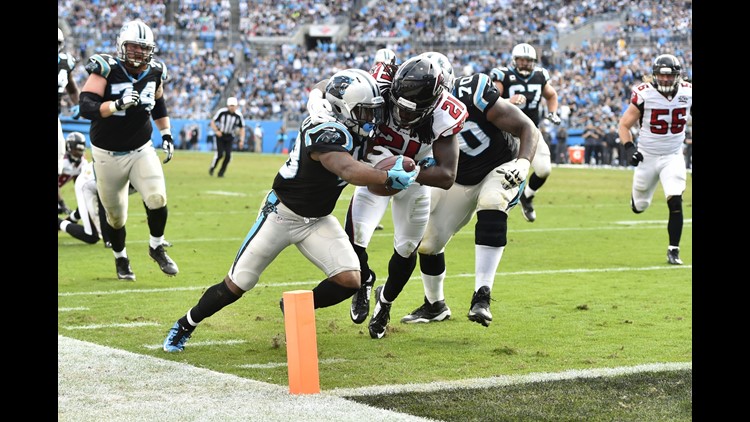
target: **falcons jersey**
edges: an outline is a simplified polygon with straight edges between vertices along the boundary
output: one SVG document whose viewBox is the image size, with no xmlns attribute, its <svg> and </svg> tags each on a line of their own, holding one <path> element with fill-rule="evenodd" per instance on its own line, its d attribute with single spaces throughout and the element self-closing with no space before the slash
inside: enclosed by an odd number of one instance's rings
<svg viewBox="0 0 750 422">
<path fill-rule="evenodd" d="M 69 153 L 65 153 L 63 159 L 63 168 L 62 173 L 58 175 L 58 186 L 59 188 L 66 184 L 70 180 L 75 178 L 81 174 L 81 170 L 83 166 L 87 161 L 85 157 L 81 157 L 80 160 L 76 161 L 71 160 Z"/>
<path fill-rule="evenodd" d="M 466 186 L 475 185 L 482 181 L 486 175 L 500 165 L 513 159 L 518 153 L 519 140 L 508 133 L 499 129 L 491 122 L 487 120 L 487 113 L 500 97 L 499 92 L 488 76 L 479 73 L 457 79 L 453 94 L 468 108 L 468 118 L 462 129 L 457 136 L 459 145 L 459 157 L 456 183 Z"/>
<path fill-rule="evenodd" d="M 62 52 L 58 54 L 58 115 L 61 111 L 61 101 L 63 96 L 66 92 L 66 88 L 68 84 L 69 76 L 72 72 L 76 64 L 75 58 L 67 53 Z"/>
<path fill-rule="evenodd" d="M 137 149 L 150 139 L 152 131 L 151 112 L 155 104 L 155 94 L 161 84 L 169 78 L 165 65 L 161 62 L 153 60 L 149 63 L 147 69 L 135 77 L 128 73 L 121 61 L 117 58 L 106 54 L 95 54 L 89 60 L 85 68 L 89 74 L 95 73 L 107 79 L 107 84 L 102 101 L 114 101 L 135 90 L 140 94 L 140 105 L 116 112 L 108 118 L 92 120 L 90 134 L 91 143 L 100 148 L 111 151 L 129 151 Z"/>
<path fill-rule="evenodd" d="M 343 124 L 336 122 L 329 122 L 313 125 L 309 116 L 302 123 L 295 145 L 286 162 L 282 165 L 273 182 L 273 189 L 284 204 L 298 215 L 313 218 L 326 216 L 332 212 L 341 193 L 348 183 L 326 169 L 321 162 L 314 160 L 309 156 L 313 152 L 330 152 L 337 151 L 350 153 L 356 160 L 362 160 L 364 153 L 364 141 L 357 135 L 351 134 Z"/>
<path fill-rule="evenodd" d="M 691 112 L 692 104 L 692 82 L 681 81 L 674 96 L 668 97 L 661 93 L 650 83 L 642 83 L 633 87 L 631 95 L 630 102 L 640 110 L 640 127 L 638 139 L 638 150 L 657 155 L 663 155 L 681 153 L 687 125 L 688 116 Z"/>
<path fill-rule="evenodd" d="M 400 128 L 394 123 L 390 111 L 387 115 L 387 123 L 379 125 L 373 140 L 373 145 L 381 145 L 390 149 L 394 154 L 407 156 L 417 161 L 432 155 L 432 148 L 431 143 L 441 137 L 449 137 L 460 132 L 468 115 L 465 105 L 447 91 L 443 91 L 433 113 L 431 129 L 429 133 L 430 143 L 423 143 L 416 130 Z M 371 73 L 376 80 L 382 96 L 387 100 L 390 96 L 390 90 L 395 70 L 390 70 L 381 63 L 374 67 Z"/>
<path fill-rule="evenodd" d="M 519 107 L 534 123 L 538 127 L 540 119 L 540 112 L 539 108 L 542 97 L 542 93 L 545 86 L 550 81 L 550 75 L 547 70 L 536 65 L 528 77 L 522 77 L 514 67 L 500 67 L 492 69 L 490 75 L 493 81 L 500 81 L 503 87 L 502 97 L 508 99 L 517 94 L 523 94 L 526 98 L 526 102 Z"/>
</svg>

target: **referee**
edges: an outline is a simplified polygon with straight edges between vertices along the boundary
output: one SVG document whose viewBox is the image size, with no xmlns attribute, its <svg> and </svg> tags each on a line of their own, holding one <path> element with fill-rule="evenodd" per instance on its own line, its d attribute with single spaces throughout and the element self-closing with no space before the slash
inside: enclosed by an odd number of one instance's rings
<svg viewBox="0 0 750 422">
<path fill-rule="evenodd" d="M 228 97 L 226 106 L 219 109 L 209 123 L 215 133 L 215 143 L 214 147 L 215 151 L 209 170 L 209 175 L 213 175 L 214 170 L 219 160 L 224 159 L 218 173 L 218 177 L 223 177 L 227 167 L 231 159 L 232 149 L 235 138 L 234 134 L 235 128 L 239 128 L 239 150 L 243 148 L 245 133 L 245 126 L 243 117 L 241 112 L 237 110 L 238 105 L 238 101 L 236 97 Z"/>
</svg>

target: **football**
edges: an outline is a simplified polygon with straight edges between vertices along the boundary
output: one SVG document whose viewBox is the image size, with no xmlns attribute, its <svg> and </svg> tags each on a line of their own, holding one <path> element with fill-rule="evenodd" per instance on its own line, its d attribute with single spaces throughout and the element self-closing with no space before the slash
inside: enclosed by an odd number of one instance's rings
<svg viewBox="0 0 750 422">
<path fill-rule="evenodd" d="M 368 190 L 374 194 L 381 196 L 391 196 L 401 191 L 400 190 L 387 188 L 383 183 L 378 185 L 367 185 Z M 382 160 L 375 165 L 375 168 L 383 170 L 388 170 L 392 168 L 400 155 L 395 156 L 390 156 Z M 403 156 L 403 167 L 405 171 L 411 171 L 415 169 L 416 165 L 415 161 L 411 157 Z"/>
</svg>

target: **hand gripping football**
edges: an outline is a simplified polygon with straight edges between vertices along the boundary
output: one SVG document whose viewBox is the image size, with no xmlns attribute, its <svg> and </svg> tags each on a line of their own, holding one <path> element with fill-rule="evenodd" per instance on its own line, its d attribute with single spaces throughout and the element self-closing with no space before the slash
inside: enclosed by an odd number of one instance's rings
<svg viewBox="0 0 750 422">
<path fill-rule="evenodd" d="M 374 184 L 366 186 L 371 193 L 381 196 L 391 196 L 401 191 L 400 189 L 390 188 L 383 184 Z M 383 170 L 390 170 L 395 164 L 395 163 L 400 156 L 390 156 L 383 159 L 377 163 L 374 167 Z M 404 156 L 402 165 L 405 171 L 411 171 L 415 169 L 416 165 L 415 161 L 411 157 Z"/>
</svg>

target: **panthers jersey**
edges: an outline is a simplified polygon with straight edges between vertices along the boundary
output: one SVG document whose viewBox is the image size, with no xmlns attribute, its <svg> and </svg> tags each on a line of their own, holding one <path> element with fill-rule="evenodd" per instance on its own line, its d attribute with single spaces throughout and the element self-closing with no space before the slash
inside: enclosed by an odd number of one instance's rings
<svg viewBox="0 0 750 422">
<path fill-rule="evenodd" d="M 420 129 L 415 130 L 400 128 L 393 121 L 391 113 L 387 113 L 387 122 L 378 126 L 374 139 L 374 145 L 381 145 L 390 149 L 394 154 L 407 156 L 417 161 L 432 155 L 432 148 L 431 143 L 441 137 L 448 137 L 460 132 L 468 115 L 465 105 L 447 91 L 443 91 L 433 112 L 431 129 L 426 136 L 430 137 L 429 142 L 423 142 L 418 133 Z M 388 99 L 392 80 L 391 72 L 377 70 L 383 67 L 379 65 L 373 69 L 377 72 L 373 73 L 383 98 Z"/>
<path fill-rule="evenodd" d="M 75 58 L 67 53 L 62 52 L 58 54 L 58 115 L 61 111 L 62 96 L 66 93 L 66 89 L 69 80 L 69 76 L 72 72 L 76 64 Z"/>
<path fill-rule="evenodd" d="M 542 98 L 542 93 L 545 86 L 550 81 L 550 75 L 547 70 L 536 65 L 528 77 L 522 77 L 514 67 L 500 67 L 492 69 L 490 75 L 493 81 L 500 81 L 503 87 L 502 97 L 507 99 L 517 94 L 523 94 L 526 98 L 526 102 L 518 107 L 534 122 L 538 128 L 540 119 L 540 105 Z"/>
<path fill-rule="evenodd" d="M 85 157 L 81 157 L 80 161 L 72 161 L 68 153 L 65 153 L 63 160 L 63 168 L 62 172 L 58 176 L 58 186 L 59 188 L 66 184 L 70 180 L 77 177 L 81 174 L 81 170 L 87 161 Z"/>
<path fill-rule="evenodd" d="M 151 111 L 155 104 L 155 94 L 164 81 L 169 77 L 164 63 L 153 60 L 148 64 L 147 69 L 135 77 L 128 73 L 121 61 L 117 58 L 106 54 L 95 54 L 89 60 L 85 68 L 89 74 L 95 73 L 107 79 L 107 84 L 103 101 L 115 101 L 134 90 L 140 94 L 140 105 L 120 111 L 116 111 L 111 117 L 103 119 L 96 119 L 91 122 L 90 138 L 92 144 L 100 148 L 111 151 L 131 151 L 137 149 L 149 140 L 152 132 Z"/>
<path fill-rule="evenodd" d="M 273 189 L 284 204 L 298 215 L 313 218 L 329 215 L 334 209 L 341 192 L 349 183 L 325 168 L 321 162 L 314 160 L 309 156 L 313 152 L 348 152 L 357 160 L 361 160 L 364 154 L 363 141 L 358 135 L 352 135 L 345 126 L 337 122 L 328 122 L 315 125 L 308 116 L 302 123 L 294 148 L 289 154 L 288 160 L 282 165 L 273 182 Z"/>
<path fill-rule="evenodd" d="M 468 118 L 461 131 L 457 136 L 459 145 L 459 157 L 456 183 L 467 186 L 477 184 L 483 180 L 487 174 L 502 164 L 514 159 L 518 152 L 519 140 L 508 133 L 499 129 L 491 122 L 487 120 L 487 113 L 500 97 L 499 92 L 488 76 L 479 73 L 457 79 L 453 94 L 468 108 Z"/>
<path fill-rule="evenodd" d="M 675 95 L 669 98 L 662 94 L 650 83 L 642 83 L 633 87 L 630 102 L 639 109 L 641 115 L 638 142 L 638 149 L 655 155 L 663 155 L 681 153 L 687 125 L 688 116 L 691 112 L 692 104 L 692 83 L 681 81 Z"/>
</svg>

